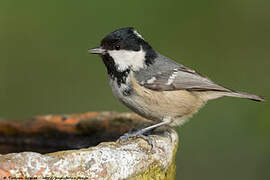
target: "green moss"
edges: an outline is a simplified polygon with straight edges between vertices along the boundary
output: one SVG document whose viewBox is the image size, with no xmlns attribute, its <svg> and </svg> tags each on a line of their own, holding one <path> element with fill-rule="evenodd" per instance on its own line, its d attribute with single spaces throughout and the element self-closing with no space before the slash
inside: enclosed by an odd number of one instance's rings
<svg viewBox="0 0 270 180">
<path fill-rule="evenodd" d="M 155 163 L 151 165 L 149 169 L 143 173 L 138 175 L 136 175 L 133 177 L 128 178 L 128 179 L 133 180 L 173 180 L 175 179 L 176 169 L 175 161 L 177 149 L 178 149 L 178 143 L 177 143 L 175 148 L 173 154 L 171 165 L 167 168 L 165 169 L 160 167 L 160 165 L 156 164 Z"/>
</svg>

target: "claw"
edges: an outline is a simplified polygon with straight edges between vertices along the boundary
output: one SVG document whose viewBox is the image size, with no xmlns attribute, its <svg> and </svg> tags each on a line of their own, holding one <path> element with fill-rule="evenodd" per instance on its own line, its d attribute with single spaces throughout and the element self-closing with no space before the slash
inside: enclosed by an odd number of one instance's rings
<svg viewBox="0 0 270 180">
<path fill-rule="evenodd" d="M 126 133 L 122 136 L 120 137 L 118 141 L 126 141 L 130 138 L 137 137 L 139 137 L 145 140 L 150 144 L 153 149 L 154 145 L 152 138 L 147 135 L 150 135 L 152 131 L 153 130 L 161 126 L 165 125 L 169 123 L 169 121 L 163 121 L 165 122 L 161 122 L 150 126 L 139 130 L 134 131 L 134 130 L 130 132 Z"/>
<path fill-rule="evenodd" d="M 151 145 L 151 149 L 155 148 L 154 147 L 154 142 L 152 138 L 148 136 L 141 134 L 137 136 L 143 139 L 148 142 L 149 145 Z"/>
<path fill-rule="evenodd" d="M 141 138 L 148 142 L 149 145 L 151 145 L 151 148 L 155 148 L 154 147 L 153 139 L 147 135 L 144 135 L 144 131 L 140 130 L 136 131 L 126 133 L 119 138 L 118 141 L 126 141 L 130 138 L 132 138 L 136 137 Z"/>
</svg>

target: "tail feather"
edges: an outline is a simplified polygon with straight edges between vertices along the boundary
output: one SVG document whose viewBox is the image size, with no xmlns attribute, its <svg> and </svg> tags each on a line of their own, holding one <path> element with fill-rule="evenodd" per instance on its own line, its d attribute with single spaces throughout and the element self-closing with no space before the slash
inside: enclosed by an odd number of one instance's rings
<svg viewBox="0 0 270 180">
<path fill-rule="evenodd" d="M 262 102 L 260 101 L 265 101 L 265 99 L 263 97 L 252 94 L 247 93 L 243 92 L 240 92 L 235 91 L 227 93 L 226 92 L 226 96 L 228 96 L 242 98 L 246 98 L 252 100 Z"/>
</svg>

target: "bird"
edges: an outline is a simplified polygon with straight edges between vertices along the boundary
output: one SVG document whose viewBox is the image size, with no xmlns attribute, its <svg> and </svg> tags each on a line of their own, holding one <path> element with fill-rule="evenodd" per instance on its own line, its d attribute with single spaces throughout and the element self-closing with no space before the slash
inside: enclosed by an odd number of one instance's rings
<svg viewBox="0 0 270 180">
<path fill-rule="evenodd" d="M 150 126 L 131 132 L 126 133 L 119 139 L 126 140 L 133 137 L 140 137 L 144 139 L 153 146 L 153 141 L 146 133 L 164 125 L 172 127 L 179 126 L 183 124 L 194 114 L 210 100 L 220 98 L 226 96 L 250 99 L 256 101 L 264 101 L 263 97 L 243 92 L 235 91 L 224 87 L 214 82 L 207 77 L 190 68 L 183 65 L 169 58 L 164 56 L 153 49 L 151 45 L 139 34 L 135 28 L 131 27 L 124 27 L 116 30 L 110 33 L 103 38 L 99 47 L 88 49 L 88 53 L 93 54 L 98 54 L 101 58 L 106 67 L 110 86 L 114 95 L 127 107 L 139 115 L 154 122 Z"/>
</svg>

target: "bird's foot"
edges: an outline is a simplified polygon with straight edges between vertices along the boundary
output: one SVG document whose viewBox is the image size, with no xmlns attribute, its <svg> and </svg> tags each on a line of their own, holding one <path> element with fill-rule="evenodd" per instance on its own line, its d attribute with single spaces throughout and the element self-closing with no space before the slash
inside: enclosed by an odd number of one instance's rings
<svg viewBox="0 0 270 180">
<path fill-rule="evenodd" d="M 148 136 L 151 134 L 152 130 L 153 130 L 161 126 L 168 124 L 168 121 L 162 122 L 158 123 L 147 127 L 139 130 L 135 130 L 134 132 L 134 129 L 120 137 L 118 141 L 126 141 L 130 138 L 137 137 L 141 138 L 145 140 L 150 144 L 153 149 L 154 145 L 153 140 L 151 137 Z"/>
<path fill-rule="evenodd" d="M 150 135 L 148 133 L 146 136 L 144 129 L 138 130 L 136 130 L 132 129 L 131 131 L 126 133 L 119 138 L 118 141 L 123 142 L 127 141 L 130 138 L 137 138 L 135 137 L 141 138 L 148 142 L 149 146 L 150 144 L 153 149 L 154 145 L 154 142 L 152 138 L 148 136 Z"/>
</svg>

